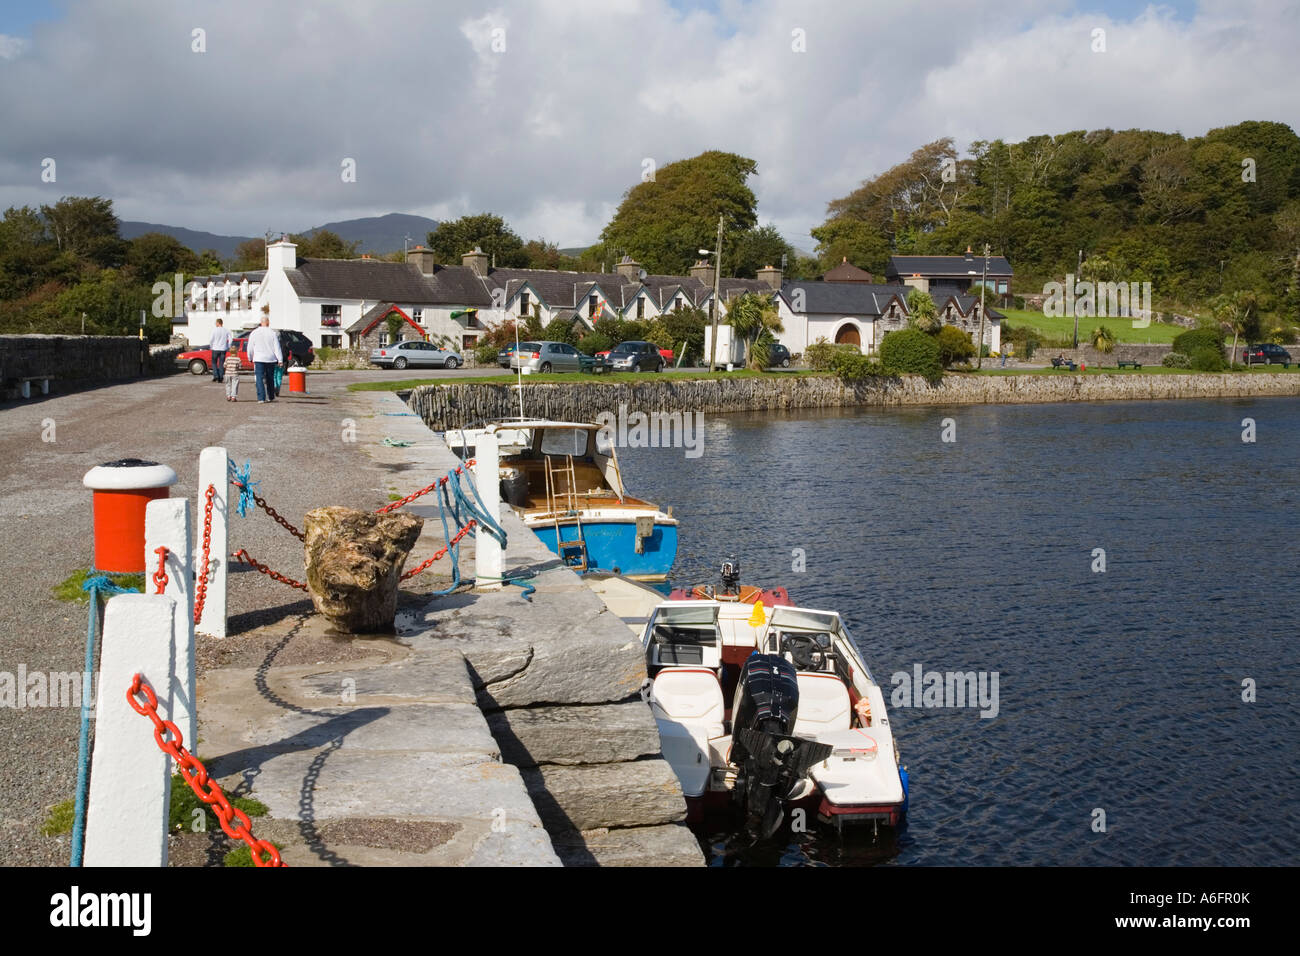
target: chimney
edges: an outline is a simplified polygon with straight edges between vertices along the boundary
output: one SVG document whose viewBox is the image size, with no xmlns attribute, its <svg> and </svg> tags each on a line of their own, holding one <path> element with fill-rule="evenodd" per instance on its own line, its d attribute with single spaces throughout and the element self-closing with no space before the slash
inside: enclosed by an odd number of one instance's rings
<svg viewBox="0 0 1300 956">
<path fill-rule="evenodd" d="M 266 248 L 268 270 L 272 272 L 281 271 L 296 268 L 297 257 L 295 244 L 283 238 L 275 242 L 268 244 Z"/>
<path fill-rule="evenodd" d="M 758 270 L 757 277 L 774 291 L 779 291 L 782 283 L 782 270 L 769 265 L 762 269 Z"/>
<path fill-rule="evenodd" d="M 691 277 L 699 280 L 707 287 L 711 289 L 714 282 L 714 272 L 711 262 L 707 262 L 703 260 L 698 260 L 688 270 Z"/>
<path fill-rule="evenodd" d="M 416 264 L 422 274 L 431 276 L 435 270 L 435 255 L 432 250 L 425 248 L 420 244 L 407 252 L 407 262 Z"/>
<path fill-rule="evenodd" d="M 929 279 L 914 273 L 911 277 L 905 277 L 903 281 L 905 286 L 918 289 L 923 292 L 929 292 Z"/>
<path fill-rule="evenodd" d="M 480 277 L 486 277 L 489 270 L 489 256 L 476 246 L 474 250 L 462 256 L 462 265 L 471 269 Z"/>
<path fill-rule="evenodd" d="M 616 267 L 617 271 L 625 283 L 638 282 L 641 265 L 630 257 L 630 255 L 623 255 Z"/>
</svg>

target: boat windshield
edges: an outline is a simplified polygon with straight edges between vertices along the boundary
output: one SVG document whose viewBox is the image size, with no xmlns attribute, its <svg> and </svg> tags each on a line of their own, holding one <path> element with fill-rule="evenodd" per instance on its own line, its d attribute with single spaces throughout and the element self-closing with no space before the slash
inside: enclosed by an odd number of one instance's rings
<svg viewBox="0 0 1300 956">
<path fill-rule="evenodd" d="M 588 439 L 588 433 L 585 429 L 571 428 L 552 428 L 543 431 L 540 451 L 546 455 L 564 455 L 583 456 L 587 455 Z"/>
<path fill-rule="evenodd" d="M 804 630 L 834 634 L 840 631 L 839 617 L 837 613 L 779 606 L 772 609 L 771 627 L 786 630 Z"/>
</svg>

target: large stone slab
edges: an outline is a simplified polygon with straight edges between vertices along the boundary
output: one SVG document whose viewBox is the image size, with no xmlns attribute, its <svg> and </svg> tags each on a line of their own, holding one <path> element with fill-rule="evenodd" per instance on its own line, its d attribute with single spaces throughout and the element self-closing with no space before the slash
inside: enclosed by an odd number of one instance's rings
<svg viewBox="0 0 1300 956">
<path fill-rule="evenodd" d="M 562 862 L 569 867 L 598 866 L 602 867 L 679 866 L 706 866 L 706 860 L 696 837 L 685 823 L 657 826 L 579 831 L 553 835 L 553 845 Z"/>
<path fill-rule="evenodd" d="M 552 832 L 613 827 L 647 826 L 685 821 L 686 807 L 678 780 L 667 762 L 660 758 L 630 762 L 572 767 L 549 765 L 522 771 L 523 779 L 542 819 Z"/>
<path fill-rule="evenodd" d="M 550 764 L 575 765 L 613 763 L 659 754 L 661 746 L 657 728 L 649 707 L 638 698 L 621 703 L 584 706 L 551 706 L 506 709 L 487 713 L 487 723 L 506 761 L 522 767 Z"/>
</svg>

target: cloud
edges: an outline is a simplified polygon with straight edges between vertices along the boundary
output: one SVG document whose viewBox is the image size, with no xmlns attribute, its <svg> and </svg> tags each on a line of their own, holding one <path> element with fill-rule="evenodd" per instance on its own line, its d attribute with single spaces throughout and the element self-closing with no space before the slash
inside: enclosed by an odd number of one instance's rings
<svg viewBox="0 0 1300 956">
<path fill-rule="evenodd" d="M 10 60 L 18 56 L 29 46 L 29 42 L 24 38 L 0 34 L 0 59 Z"/>
<path fill-rule="evenodd" d="M 760 220 L 775 222 L 797 246 L 812 247 L 806 231 L 824 219 L 825 205 L 935 138 L 1012 138 L 1084 128 L 1157 128 L 1193 134 L 1248 118 L 1298 123 L 1291 64 L 1300 29 L 1295 0 L 1208 0 L 1187 16 L 1154 5 L 1127 18 L 1078 12 L 1064 0 L 1007 0 L 978 17 L 960 0 L 883 7 L 814 0 L 795 6 L 775 0 L 721 0 L 705 9 L 681 9 L 666 0 L 504 0 L 469 14 L 449 4 L 396 5 L 378 0 L 286 5 L 239 0 L 177 4 L 122 0 L 112 5 L 72 4 L 59 22 L 44 24 L 29 46 L 0 39 L 0 204 L 46 202 L 61 195 L 111 195 L 120 216 L 238 234 L 298 229 L 351 216 L 403 211 L 442 217 L 487 210 L 503 215 L 520 233 L 569 245 L 593 241 L 627 188 L 639 182 L 644 158 L 663 164 L 715 148 L 756 159 Z M 40 161 L 57 159 L 58 183 L 41 183 Z M 194 28 L 205 29 L 207 53 L 190 51 Z M 1106 29 L 1106 53 L 1091 52 L 1095 28 Z M 356 160 L 357 182 L 343 182 L 341 163 Z"/>
</svg>

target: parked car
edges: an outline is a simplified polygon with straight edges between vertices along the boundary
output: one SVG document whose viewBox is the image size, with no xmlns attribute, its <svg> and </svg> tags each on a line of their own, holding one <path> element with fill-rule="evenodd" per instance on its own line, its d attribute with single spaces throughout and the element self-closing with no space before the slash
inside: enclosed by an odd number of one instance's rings
<svg viewBox="0 0 1300 956">
<path fill-rule="evenodd" d="M 788 348 L 782 344 L 778 343 L 771 343 L 769 346 L 769 367 L 789 368 L 792 362 L 792 357 Z"/>
<path fill-rule="evenodd" d="M 516 348 L 516 344 L 512 343 L 502 348 L 498 353 L 497 358 L 498 364 L 503 368 L 507 369 L 511 368 L 511 360 Z"/>
<path fill-rule="evenodd" d="M 660 372 L 667 363 L 658 346 L 646 341 L 628 341 L 620 344 L 603 357 L 602 366 L 610 371 L 645 371 Z"/>
<path fill-rule="evenodd" d="M 547 373 L 552 372 L 579 372 L 581 368 L 580 354 L 575 347 L 562 342 L 546 341 L 521 342 L 518 351 L 511 357 L 511 369 L 527 368 L 535 372 Z"/>
<path fill-rule="evenodd" d="M 279 329 L 278 333 L 283 354 L 301 366 L 308 367 L 314 362 L 315 354 L 311 341 L 303 333 L 293 330 Z M 212 364 L 211 348 L 205 347 L 184 352 L 177 356 L 176 360 L 179 365 L 186 366 L 194 375 L 202 375 L 210 372 Z M 239 353 L 241 370 L 253 370 L 253 364 L 247 354 L 247 339 L 252 330 L 246 330 L 232 339 L 231 348 Z"/>
<path fill-rule="evenodd" d="M 413 339 L 373 349 L 369 358 L 371 364 L 400 370 L 409 367 L 438 367 L 452 369 L 459 367 L 463 360 L 459 353 L 437 347 L 431 342 Z"/>
<path fill-rule="evenodd" d="M 659 348 L 659 352 L 667 364 L 672 364 L 675 356 L 674 349 Z M 602 360 L 608 357 L 612 350 L 607 350 L 594 353 L 596 360 Z"/>
<path fill-rule="evenodd" d="M 1280 364 L 1287 368 L 1292 360 L 1290 353 L 1280 345 L 1267 343 L 1249 345 L 1244 348 L 1242 360 L 1246 365 L 1265 364 L 1263 365 Z"/>
</svg>

